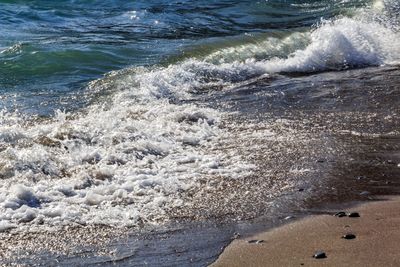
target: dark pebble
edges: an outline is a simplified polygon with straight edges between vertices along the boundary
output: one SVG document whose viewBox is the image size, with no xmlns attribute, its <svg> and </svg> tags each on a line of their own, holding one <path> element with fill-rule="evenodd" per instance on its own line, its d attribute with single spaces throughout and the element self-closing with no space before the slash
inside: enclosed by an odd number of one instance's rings
<svg viewBox="0 0 400 267">
<path fill-rule="evenodd" d="M 342 212 L 337 212 L 337 213 L 333 215 L 336 217 L 345 217 L 346 215 L 346 213 L 341 211 Z"/>
<path fill-rule="evenodd" d="M 354 239 L 357 237 L 353 234 L 349 234 L 351 233 L 347 234 L 346 234 L 341 237 L 344 239 L 349 239 L 347 240 Z"/>
<path fill-rule="evenodd" d="M 327 257 L 325 252 L 322 251 L 318 251 L 312 256 L 316 259 L 322 259 Z"/>
<path fill-rule="evenodd" d="M 319 159 L 315 162 L 320 163 L 324 163 L 326 161 L 323 159 Z"/>
<path fill-rule="evenodd" d="M 239 233 L 235 232 L 233 235 L 233 239 L 237 239 L 240 238 L 241 235 Z"/>
<path fill-rule="evenodd" d="M 257 244 L 264 243 L 264 240 L 251 240 L 247 241 L 248 243 Z"/>
<path fill-rule="evenodd" d="M 303 192 L 304 190 L 304 188 L 299 188 L 298 190 L 299 192 Z"/>
<path fill-rule="evenodd" d="M 360 217 L 359 213 L 357 212 L 352 212 L 348 214 L 348 217 L 357 218 L 355 217 Z"/>
</svg>

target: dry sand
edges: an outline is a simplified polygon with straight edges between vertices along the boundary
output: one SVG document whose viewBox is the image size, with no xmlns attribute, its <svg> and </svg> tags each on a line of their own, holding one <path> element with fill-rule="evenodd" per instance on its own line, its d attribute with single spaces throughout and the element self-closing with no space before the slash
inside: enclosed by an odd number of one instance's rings
<svg viewBox="0 0 400 267">
<path fill-rule="evenodd" d="M 256 235 L 248 238 L 234 240 L 212 266 L 335 266 L 400 266 L 400 197 L 387 199 L 387 201 L 371 202 L 345 210 L 346 212 L 355 211 L 360 214 L 360 218 L 338 217 L 330 215 L 314 215 Z M 317 250 L 323 250 L 327 255 L 326 259 L 313 259 L 313 255 Z M 343 239 L 342 235 L 352 233 L 356 235 L 355 239 L 349 240 Z M 249 243 L 248 240 L 263 240 L 263 243 Z"/>
</svg>

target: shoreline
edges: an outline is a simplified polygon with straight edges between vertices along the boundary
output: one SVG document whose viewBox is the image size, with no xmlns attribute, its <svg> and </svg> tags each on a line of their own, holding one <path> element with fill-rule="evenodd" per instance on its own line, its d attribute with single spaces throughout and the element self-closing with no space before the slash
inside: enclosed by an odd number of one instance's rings
<svg viewBox="0 0 400 267">
<path fill-rule="evenodd" d="M 340 210 L 333 210 L 320 215 L 311 215 L 289 223 L 243 238 L 236 239 L 228 245 L 220 256 L 211 266 L 215 267 L 220 266 L 341 266 L 400 266 L 400 260 L 397 247 L 400 240 L 400 196 L 390 196 L 381 201 L 366 202 Z M 358 212 L 361 216 L 356 218 L 332 216 L 337 211 Z M 318 251 L 326 252 L 326 258 L 316 259 L 312 256 Z M 346 239 L 342 237 L 347 234 L 355 234 L 355 239 Z"/>
<path fill-rule="evenodd" d="M 400 195 L 400 184 L 397 178 L 400 174 L 400 140 L 398 130 L 397 109 L 387 110 L 387 92 L 379 85 L 386 79 L 391 81 L 390 85 L 397 89 L 399 70 L 371 70 L 352 70 L 350 74 L 327 73 L 303 77 L 297 81 L 303 84 L 317 83 L 308 87 L 302 86 L 289 90 L 277 84 L 270 85 L 286 93 L 282 98 L 270 94 L 262 81 L 213 95 L 214 101 L 225 105 L 209 104 L 213 107 L 231 112 L 236 110 L 241 112 L 229 119 L 232 131 L 237 134 L 234 149 L 229 153 L 239 154 L 255 163 L 258 169 L 250 179 L 218 180 L 218 184 L 207 178 L 198 192 L 188 192 L 187 199 L 191 204 L 189 208 L 171 212 L 173 227 L 144 233 L 120 229 L 121 236 L 111 228 L 89 225 L 57 232 L 30 233 L 7 231 L 0 233 L 0 248 L 4 248 L 0 257 L 0 264 L 40 265 L 113 264 L 132 266 L 188 265 L 205 266 L 214 262 L 239 231 L 244 241 L 239 252 L 247 251 L 248 245 L 261 251 L 266 246 L 292 239 L 279 237 L 275 243 L 266 238 L 259 238 L 254 234 L 268 230 L 267 234 L 297 223 L 285 218 L 294 216 L 298 222 L 323 214 L 333 213 L 341 209 L 354 210 L 361 201 L 379 196 Z M 311 257 L 315 250 L 324 249 L 328 255 L 327 260 L 318 261 L 317 264 L 329 262 L 333 254 L 324 247 L 320 246 L 298 253 L 299 262 L 294 262 L 295 266 L 307 263 L 315 263 Z M 358 242 L 358 233 L 356 240 L 341 240 L 342 231 L 335 231 L 332 238 L 334 242 Z M 244 97 L 238 104 L 236 99 L 244 92 L 248 95 L 257 95 L 256 99 Z M 371 109 L 368 98 L 384 105 Z M 188 221 L 187 227 L 176 227 L 180 218 Z M 314 232 L 315 227 L 304 230 L 300 239 Z M 241 240 L 235 240 L 219 258 L 224 258 L 226 253 Z M 233 258 L 234 263 L 257 266 L 257 262 L 242 262 Z M 275 254 L 291 260 L 294 252 L 293 248 L 289 254 Z M 252 239 L 265 241 L 259 244 L 245 242 Z M 268 132 L 274 132 L 276 137 L 268 139 Z M 339 94 L 343 101 L 332 101 Z M 343 81 L 337 89 L 337 81 Z M 322 231 L 318 237 L 330 231 Z M 331 220 L 332 216 L 321 215 Z M 321 107 L 315 109 L 315 102 Z M 355 106 L 353 98 L 358 98 Z M 330 81 L 332 75 L 337 78 Z M 282 263 L 285 267 L 291 263 Z M 250 256 L 257 255 L 250 251 Z M 264 107 L 264 103 L 272 104 Z M 397 101 L 392 106 L 397 107 Z"/>
</svg>

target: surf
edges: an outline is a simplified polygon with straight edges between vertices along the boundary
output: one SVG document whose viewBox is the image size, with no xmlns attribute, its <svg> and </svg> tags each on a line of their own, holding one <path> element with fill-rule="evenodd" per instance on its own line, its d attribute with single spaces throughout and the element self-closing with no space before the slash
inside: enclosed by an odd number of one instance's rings
<svg viewBox="0 0 400 267">
<path fill-rule="evenodd" d="M 399 59 L 400 40 L 397 29 L 386 17 L 388 3 L 379 4 L 374 4 L 373 8 L 359 10 L 350 17 L 340 16 L 318 23 L 307 30 L 291 29 L 280 36 L 268 36 L 256 42 L 224 47 L 196 57 L 185 58 L 172 64 L 158 64 L 140 67 L 134 66 L 111 72 L 89 83 L 84 91 L 94 99 L 86 107 L 71 111 L 56 111 L 54 116 L 49 118 L 32 118 L 17 111 L 3 110 L 0 114 L 0 176 L 3 182 L 0 186 L 1 222 L 0 229 L 31 229 L 72 224 L 101 224 L 138 227 L 144 223 L 153 224 L 168 221 L 168 210 L 191 204 L 184 201 L 184 193 L 193 190 L 206 190 L 203 180 L 224 177 L 234 179 L 247 178 L 257 166 L 239 155 L 223 153 L 236 141 L 232 134 L 222 126 L 221 121 L 226 120 L 227 114 L 198 100 L 195 96 L 229 89 L 256 80 L 294 73 L 312 74 L 316 72 L 339 71 L 356 68 L 397 64 Z M 15 45 L 3 53 L 14 52 Z"/>
</svg>

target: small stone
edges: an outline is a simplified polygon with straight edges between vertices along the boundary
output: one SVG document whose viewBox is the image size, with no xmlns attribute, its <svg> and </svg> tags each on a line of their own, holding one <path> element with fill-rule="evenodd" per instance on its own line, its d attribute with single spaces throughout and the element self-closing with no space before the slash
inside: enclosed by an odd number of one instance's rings
<svg viewBox="0 0 400 267">
<path fill-rule="evenodd" d="M 264 242 L 264 240 L 250 240 L 246 242 L 249 242 L 247 243 L 255 244 L 259 244 Z"/>
<path fill-rule="evenodd" d="M 366 191 L 364 191 L 360 193 L 361 196 L 365 196 L 370 194 L 370 192 Z"/>
<path fill-rule="evenodd" d="M 343 239 L 349 239 L 347 240 L 354 239 L 357 237 L 353 234 L 349 233 L 342 236 Z"/>
<path fill-rule="evenodd" d="M 318 251 L 312 256 L 316 259 L 320 259 L 327 258 L 326 253 L 322 251 Z"/>
<path fill-rule="evenodd" d="M 346 213 L 342 211 L 341 212 L 337 212 L 337 213 L 333 215 L 336 217 L 345 217 L 346 215 Z"/>
<path fill-rule="evenodd" d="M 324 163 L 326 161 L 323 159 L 319 159 L 315 162 L 320 163 Z"/>
<path fill-rule="evenodd" d="M 233 239 L 238 239 L 241 235 L 239 233 L 235 232 L 233 235 Z"/>
<path fill-rule="evenodd" d="M 294 218 L 294 216 L 288 216 L 283 219 L 285 220 L 289 220 Z"/>
<path fill-rule="evenodd" d="M 359 176 L 355 179 L 359 180 L 363 180 L 367 177 L 363 176 Z"/>
<path fill-rule="evenodd" d="M 298 190 L 299 192 L 303 192 L 304 190 L 304 188 L 299 188 Z"/>
<path fill-rule="evenodd" d="M 359 213 L 357 212 L 352 212 L 348 214 L 348 217 L 357 218 L 355 217 L 360 217 Z"/>
</svg>

